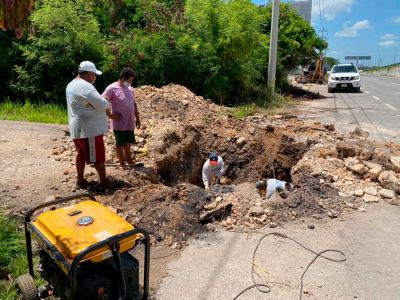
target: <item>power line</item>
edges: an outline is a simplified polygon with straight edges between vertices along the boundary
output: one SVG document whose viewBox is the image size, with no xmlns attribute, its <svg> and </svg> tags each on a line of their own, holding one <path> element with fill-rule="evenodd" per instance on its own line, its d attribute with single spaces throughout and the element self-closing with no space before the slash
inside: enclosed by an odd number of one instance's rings
<svg viewBox="0 0 400 300">
<path fill-rule="evenodd" d="M 321 4 L 321 0 L 318 0 L 319 5 L 319 9 L 320 17 L 321 28 L 324 28 L 322 15 Z"/>
<path fill-rule="evenodd" d="M 325 17 L 324 8 L 324 0 L 322 0 L 322 13 L 324 25 L 323 27 L 327 27 L 325 26 L 326 24 L 325 19 L 326 21 Z"/>
</svg>

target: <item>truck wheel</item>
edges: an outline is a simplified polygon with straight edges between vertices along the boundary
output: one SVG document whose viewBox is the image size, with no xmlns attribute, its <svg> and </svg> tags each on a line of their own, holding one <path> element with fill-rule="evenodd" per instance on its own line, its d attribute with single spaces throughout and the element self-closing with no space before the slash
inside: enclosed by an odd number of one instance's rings
<svg viewBox="0 0 400 300">
<path fill-rule="evenodd" d="M 334 89 L 330 87 L 328 87 L 328 93 L 333 93 L 334 91 Z"/>
<path fill-rule="evenodd" d="M 16 285 L 19 290 L 22 297 L 22 300 L 38 300 L 39 298 L 38 290 L 32 277 L 28 274 L 24 274 L 20 276 L 19 276 L 16 281 Z"/>
<path fill-rule="evenodd" d="M 354 87 L 354 91 L 357 93 L 360 93 L 361 92 L 361 88 L 360 87 L 356 87 L 355 89 Z"/>
</svg>

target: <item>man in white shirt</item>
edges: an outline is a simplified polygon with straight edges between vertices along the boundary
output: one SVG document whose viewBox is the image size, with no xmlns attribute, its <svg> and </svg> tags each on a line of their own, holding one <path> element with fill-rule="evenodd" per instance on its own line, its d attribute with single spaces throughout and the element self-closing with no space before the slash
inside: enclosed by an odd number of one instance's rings
<svg viewBox="0 0 400 300">
<path fill-rule="evenodd" d="M 280 180 L 276 179 L 268 179 L 267 182 L 267 193 L 266 198 L 269 199 L 276 191 L 278 192 L 289 191 L 289 192 L 293 190 L 293 186 L 292 184 L 285 181 Z"/>
<path fill-rule="evenodd" d="M 109 108 L 109 102 L 101 96 L 93 85 L 97 76 L 103 73 L 96 69 L 95 65 L 89 61 L 83 61 L 79 66 L 77 77 L 70 82 L 66 89 L 66 97 L 68 113 L 69 130 L 77 151 L 76 161 L 77 177 L 77 188 L 86 188 L 88 183 L 84 176 L 85 164 L 93 164 L 99 176 L 100 180 L 99 187 L 106 188 L 109 184 L 106 174 L 105 167 L 105 148 L 103 139 L 103 135 L 108 131 L 107 115 L 112 118 Z"/>
<path fill-rule="evenodd" d="M 225 173 L 224 166 L 224 162 L 221 156 L 220 156 L 215 152 L 211 152 L 206 162 L 204 163 L 202 171 L 202 177 L 205 188 L 207 191 L 211 186 L 211 185 L 220 180 L 221 176 Z"/>
</svg>

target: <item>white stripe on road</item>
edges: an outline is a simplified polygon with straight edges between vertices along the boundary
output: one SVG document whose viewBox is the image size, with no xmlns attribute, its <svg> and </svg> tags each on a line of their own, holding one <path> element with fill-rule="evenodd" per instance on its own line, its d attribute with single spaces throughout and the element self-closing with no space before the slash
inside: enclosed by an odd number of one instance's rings
<svg viewBox="0 0 400 300">
<path fill-rule="evenodd" d="M 392 110 L 397 111 L 398 109 L 390 105 L 385 103 L 385 107 L 386 106 Z"/>
<path fill-rule="evenodd" d="M 369 91 L 365 91 L 366 94 L 370 94 L 370 92 Z"/>
<path fill-rule="evenodd" d="M 400 92 L 395 92 L 395 94 L 400 94 Z"/>
<path fill-rule="evenodd" d="M 376 96 L 372 96 L 374 99 L 379 100 L 380 100 L 380 98 Z"/>
<path fill-rule="evenodd" d="M 395 85 L 400 85 L 400 83 L 391 83 Z"/>
</svg>

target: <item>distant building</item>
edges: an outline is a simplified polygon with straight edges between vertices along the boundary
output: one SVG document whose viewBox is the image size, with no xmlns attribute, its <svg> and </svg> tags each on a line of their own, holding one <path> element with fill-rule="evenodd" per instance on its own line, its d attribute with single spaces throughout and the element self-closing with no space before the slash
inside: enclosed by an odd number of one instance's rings
<svg viewBox="0 0 400 300">
<path fill-rule="evenodd" d="M 289 2 L 294 6 L 294 7 L 297 12 L 309 23 L 311 23 L 311 18 L 312 4 L 312 0 L 297 0 L 293 1 L 293 0 Z"/>
</svg>

